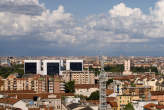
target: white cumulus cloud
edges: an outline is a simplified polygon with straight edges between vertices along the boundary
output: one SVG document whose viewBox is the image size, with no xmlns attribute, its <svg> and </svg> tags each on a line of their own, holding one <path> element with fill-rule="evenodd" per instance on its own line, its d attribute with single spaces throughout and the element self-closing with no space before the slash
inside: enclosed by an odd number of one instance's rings
<svg viewBox="0 0 164 110">
<path fill-rule="evenodd" d="M 83 48 L 83 45 L 86 49 L 93 48 L 97 48 L 108 47 L 112 46 L 121 45 L 125 46 L 125 44 L 129 45 L 134 44 L 143 44 L 145 43 L 149 45 L 153 42 L 155 42 L 157 38 L 164 38 L 164 17 L 162 16 L 164 13 L 164 0 L 161 0 L 156 3 L 154 7 L 150 10 L 150 14 L 144 14 L 141 9 L 137 8 L 131 8 L 126 6 L 126 4 L 122 3 L 116 5 L 106 13 L 101 13 L 97 15 L 91 15 L 83 19 L 79 19 L 75 18 L 72 14 L 67 12 L 61 4 L 56 10 L 50 10 L 45 7 L 44 4 L 40 4 L 38 0 L 0 0 L 0 39 L 6 38 L 13 39 L 17 39 L 25 37 L 30 40 L 32 38 L 39 41 L 52 45 L 57 45 L 62 47 L 73 46 L 78 48 L 79 47 Z M 22 8 L 25 6 L 26 8 Z"/>
</svg>

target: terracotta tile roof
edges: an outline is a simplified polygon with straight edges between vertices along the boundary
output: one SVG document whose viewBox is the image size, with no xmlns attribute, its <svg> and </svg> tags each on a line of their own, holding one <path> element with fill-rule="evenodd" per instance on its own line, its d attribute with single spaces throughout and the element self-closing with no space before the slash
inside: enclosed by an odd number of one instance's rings
<svg viewBox="0 0 164 110">
<path fill-rule="evenodd" d="M 0 98 L 0 103 L 9 104 L 13 105 L 14 104 L 19 101 L 19 99 L 11 98 Z"/>
<path fill-rule="evenodd" d="M 12 74 L 8 76 L 7 79 L 12 79 L 17 78 L 15 77 L 17 76 Z"/>
<path fill-rule="evenodd" d="M 34 96 L 37 96 L 41 98 L 42 99 L 47 99 L 49 95 L 53 95 L 52 94 L 48 93 L 44 93 L 36 94 L 38 93 L 34 94 L 33 93 L 31 94 L 24 94 L 18 93 L 20 94 L 8 94 L 8 96 L 13 97 L 17 97 L 19 99 L 33 99 Z M 53 94 L 56 95 L 56 98 L 61 98 L 61 96 L 74 96 L 74 94 L 70 93 L 60 93 L 56 94 Z"/>
<path fill-rule="evenodd" d="M 28 110 L 40 110 L 40 108 L 28 108 Z"/>
<path fill-rule="evenodd" d="M 10 109 L 15 110 L 21 110 L 23 109 L 12 107 L 12 108 L 8 106 L 4 107 L 5 106 L 0 106 L 0 110 L 6 110 L 7 109 L 12 110 Z"/>
<path fill-rule="evenodd" d="M 135 78 L 135 76 L 131 75 L 127 76 L 119 76 L 112 78 L 115 80 L 131 80 Z"/>
<path fill-rule="evenodd" d="M 116 101 L 116 98 L 114 97 L 107 97 L 107 102 L 112 102 Z"/>
<path fill-rule="evenodd" d="M 159 109 L 164 109 L 164 105 L 156 105 L 156 108 Z"/>
<path fill-rule="evenodd" d="M 150 110 L 155 107 L 156 107 L 156 104 L 152 103 L 150 103 L 144 106 L 144 108 L 148 110 Z"/>
<path fill-rule="evenodd" d="M 151 94 L 152 96 L 157 95 L 164 95 L 164 91 L 151 91 Z"/>
<path fill-rule="evenodd" d="M 99 100 L 87 100 L 87 102 L 93 104 L 98 105 L 99 104 Z"/>
<path fill-rule="evenodd" d="M 118 107 L 117 102 L 108 102 L 111 106 L 112 107 Z"/>
<path fill-rule="evenodd" d="M 110 95 L 114 93 L 115 92 L 111 89 L 107 89 L 106 91 L 106 95 Z"/>
</svg>

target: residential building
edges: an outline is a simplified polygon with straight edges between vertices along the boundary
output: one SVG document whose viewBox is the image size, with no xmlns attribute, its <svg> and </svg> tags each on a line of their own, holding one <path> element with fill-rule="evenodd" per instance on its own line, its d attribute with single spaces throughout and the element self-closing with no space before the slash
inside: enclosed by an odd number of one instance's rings
<svg viewBox="0 0 164 110">
<path fill-rule="evenodd" d="M 28 110 L 27 106 L 26 108 L 26 103 L 23 101 L 18 99 L 12 98 L 0 98 L 0 108 L 2 108 L 10 110 L 14 110 L 14 108 L 17 109 L 15 108 L 19 109 L 18 108 L 22 110 Z"/>
<path fill-rule="evenodd" d="M 157 104 L 158 104 L 158 101 L 153 101 L 150 100 L 146 101 L 132 101 L 134 109 L 137 110 L 145 110 L 144 107 L 146 105 L 150 103 Z"/>
<path fill-rule="evenodd" d="M 130 60 L 125 60 L 124 63 L 124 70 L 123 75 L 131 75 L 132 73 L 130 70 L 131 64 Z"/>
<path fill-rule="evenodd" d="M 75 82 L 75 84 L 95 84 L 95 74 L 93 72 L 85 71 L 63 71 L 63 76 L 62 74 L 63 79 L 65 82 L 72 81 L 74 80 Z"/>
<path fill-rule="evenodd" d="M 90 84 L 76 84 L 75 87 L 75 94 L 77 95 L 81 95 L 89 97 L 91 94 L 91 93 L 99 90 L 98 85 Z"/>
<path fill-rule="evenodd" d="M 64 93 L 65 88 L 64 83 L 61 78 L 60 76 L 50 76 L 34 75 L 30 76 L 23 78 L 25 77 L 21 78 L 18 78 L 14 75 L 9 75 L 11 76 L 7 76 L 9 77 L 5 79 L 1 79 L 2 83 L 3 82 L 0 87 L 0 91 L 22 91 L 31 90 L 36 92 L 37 93 Z"/>
<path fill-rule="evenodd" d="M 135 95 L 136 97 L 136 95 L 140 97 L 138 98 L 142 98 L 144 100 L 149 100 L 151 97 L 151 92 L 150 94 L 151 88 L 152 87 L 124 87 L 123 90 L 123 95 L 133 95 L 131 96 Z"/>
</svg>

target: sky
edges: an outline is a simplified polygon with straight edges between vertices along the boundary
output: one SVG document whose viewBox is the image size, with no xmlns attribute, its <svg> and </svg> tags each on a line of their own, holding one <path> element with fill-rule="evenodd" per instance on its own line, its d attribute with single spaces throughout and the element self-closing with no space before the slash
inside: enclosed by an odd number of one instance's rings
<svg viewBox="0 0 164 110">
<path fill-rule="evenodd" d="M 0 0 L 0 56 L 95 56 L 99 55 L 114 56 L 164 56 L 164 0 Z"/>
</svg>

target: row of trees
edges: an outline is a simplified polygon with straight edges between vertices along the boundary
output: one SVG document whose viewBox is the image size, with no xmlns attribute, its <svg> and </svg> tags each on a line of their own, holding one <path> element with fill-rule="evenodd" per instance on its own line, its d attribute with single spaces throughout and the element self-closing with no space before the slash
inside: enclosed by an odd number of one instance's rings
<svg viewBox="0 0 164 110">
<path fill-rule="evenodd" d="M 149 72 L 151 69 L 151 73 L 152 72 L 158 73 L 158 71 L 157 67 L 131 67 L 131 71 L 134 72 Z"/>
<path fill-rule="evenodd" d="M 0 66 L 0 76 L 2 76 L 4 78 L 8 77 L 8 75 L 15 73 L 19 73 L 21 75 L 25 74 L 24 73 L 24 65 L 23 64 L 19 64 L 17 65 L 12 65 L 8 67 L 4 67 Z"/>
<path fill-rule="evenodd" d="M 157 67 L 131 67 L 131 71 L 134 72 L 138 73 L 139 72 L 149 72 L 151 69 L 151 73 L 152 72 L 158 73 L 158 71 Z M 108 65 L 104 67 L 104 70 L 107 72 L 123 72 L 124 70 L 124 65 L 111 65 L 113 66 Z"/>
<path fill-rule="evenodd" d="M 108 65 L 104 67 L 104 70 L 107 72 L 123 72 L 124 70 L 124 65 L 111 65 L 113 66 Z"/>
</svg>

